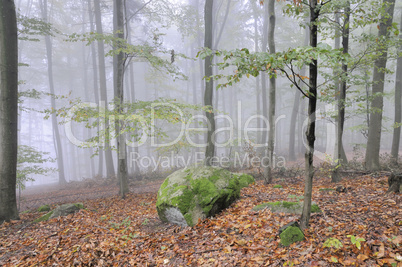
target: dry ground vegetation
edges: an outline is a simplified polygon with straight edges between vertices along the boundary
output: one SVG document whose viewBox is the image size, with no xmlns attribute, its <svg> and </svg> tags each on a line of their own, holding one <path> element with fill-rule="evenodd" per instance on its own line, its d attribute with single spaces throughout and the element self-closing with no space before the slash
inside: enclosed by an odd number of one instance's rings
<svg viewBox="0 0 402 267">
<path fill-rule="evenodd" d="M 398 266 L 402 266 L 402 213 L 402 198 L 400 194 L 387 194 L 387 176 L 375 174 L 345 177 L 340 184 L 331 184 L 327 175 L 316 175 L 313 192 L 313 200 L 322 208 L 322 213 L 312 215 L 310 226 L 305 232 L 305 240 L 284 248 L 279 242 L 278 231 L 280 227 L 299 218 L 299 216 L 272 212 L 267 209 L 256 212 L 251 209 L 256 205 L 271 201 L 298 201 L 303 194 L 303 179 L 300 175 L 275 179 L 274 184 L 264 185 L 261 180 L 242 190 L 240 199 L 215 217 L 204 220 L 192 228 L 165 224 L 160 221 L 155 208 L 156 193 L 162 180 L 131 184 L 131 192 L 125 200 L 118 199 L 116 186 L 109 183 L 86 185 L 73 184 L 63 189 L 39 194 L 26 195 L 22 206 L 30 206 L 31 211 L 21 213 L 21 220 L 0 224 L 0 266 L 7 266 Z M 35 211 L 34 206 L 50 203 L 53 209 L 59 203 L 82 200 L 86 208 L 74 214 L 38 223 L 31 222 L 43 214 Z M 322 189 L 334 189 L 338 186 L 343 186 L 343 192 Z"/>
</svg>

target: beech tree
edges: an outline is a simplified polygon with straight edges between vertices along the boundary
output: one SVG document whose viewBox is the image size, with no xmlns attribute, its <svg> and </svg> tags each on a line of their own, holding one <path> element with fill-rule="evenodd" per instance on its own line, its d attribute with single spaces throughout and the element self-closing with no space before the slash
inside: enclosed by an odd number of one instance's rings
<svg viewBox="0 0 402 267">
<path fill-rule="evenodd" d="M 18 131 L 17 129 L 18 119 L 18 49 L 17 26 L 15 5 L 13 0 L 0 1 L 0 223 L 13 219 L 19 219 L 16 198 L 17 153 Z"/>
<path fill-rule="evenodd" d="M 372 93 L 373 97 L 371 104 L 370 120 L 368 133 L 367 146 L 365 157 L 365 167 L 369 170 L 378 170 L 380 167 L 379 157 L 380 151 L 380 143 L 382 127 L 383 97 L 386 65 L 388 54 L 388 49 L 389 29 L 391 29 L 395 4 L 395 0 L 384 0 L 383 5 L 384 11 L 381 17 L 378 34 L 379 50 L 379 55 L 374 64 Z"/>
<path fill-rule="evenodd" d="M 211 108 L 205 112 L 208 121 L 207 144 L 205 155 L 205 164 L 209 167 L 211 164 L 210 158 L 214 157 L 215 151 L 214 137 L 213 133 L 215 132 L 215 120 L 213 110 L 213 79 L 206 79 L 205 84 L 204 105 Z M 205 27 L 205 32 L 204 47 L 212 49 L 213 39 L 213 0 L 206 0 L 205 5 L 204 15 Z M 205 56 L 205 63 L 204 67 L 205 71 L 205 76 L 209 77 L 213 75 L 212 68 L 212 55 Z"/>
</svg>

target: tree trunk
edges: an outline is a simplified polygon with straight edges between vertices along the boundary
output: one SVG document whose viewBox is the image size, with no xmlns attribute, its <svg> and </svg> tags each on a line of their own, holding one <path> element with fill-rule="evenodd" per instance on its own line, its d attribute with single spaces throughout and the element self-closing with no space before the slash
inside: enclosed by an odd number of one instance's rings
<svg viewBox="0 0 402 267">
<path fill-rule="evenodd" d="M 100 82 L 100 91 L 101 109 L 103 108 L 107 111 L 108 106 L 107 95 L 106 79 L 105 62 L 104 41 L 101 39 L 97 41 L 98 47 L 99 74 Z M 104 142 L 106 167 L 107 177 L 111 177 L 115 176 L 115 172 L 114 167 L 112 154 L 110 149 L 109 132 L 109 119 L 107 115 L 105 118 L 105 124 L 106 136 Z M 99 34 L 103 34 L 100 6 L 100 0 L 94 0 L 95 21 L 96 25 L 96 32 Z"/>
<path fill-rule="evenodd" d="M 205 155 L 205 164 L 210 167 L 212 157 L 214 157 L 215 150 L 214 137 L 213 135 L 215 131 L 215 122 L 213 110 L 210 112 L 205 112 L 208 122 L 207 145 Z M 205 34 L 204 47 L 212 48 L 213 39 L 212 32 L 213 34 L 212 24 L 213 4 L 213 0 L 206 0 L 204 17 L 205 21 Z M 209 106 L 212 110 L 213 109 L 213 79 L 205 82 L 204 106 Z M 208 77 L 212 76 L 212 56 L 205 57 L 205 76 Z"/>
<path fill-rule="evenodd" d="M 395 126 L 393 131 L 393 135 L 391 153 L 391 159 L 394 165 L 398 165 L 398 158 L 400 142 L 401 128 L 400 124 L 401 122 L 402 110 L 401 106 L 402 88 L 402 59 L 401 53 L 400 55 L 397 60 L 396 76 L 395 87 L 395 116 L 394 121 L 396 125 Z M 400 34 L 399 38 L 402 43 L 402 17 L 401 15 L 400 30 Z M 402 44 L 399 48 L 399 52 L 402 53 Z"/>
<path fill-rule="evenodd" d="M 348 68 L 347 64 L 342 64 L 342 78 L 341 83 L 339 89 L 338 108 L 337 125 L 337 145 L 335 159 L 335 166 L 331 178 L 331 182 L 337 183 L 341 181 L 341 176 L 339 171 L 342 164 L 346 163 L 346 155 L 344 158 L 342 154 L 343 148 L 343 140 L 342 140 L 344 128 L 345 114 L 346 91 L 347 87 L 347 75 Z M 343 54 L 348 54 L 349 46 L 349 40 L 350 2 L 347 0 L 344 15 L 345 17 L 343 23 L 342 38 Z"/>
<path fill-rule="evenodd" d="M 51 117 L 52 121 L 53 132 L 55 143 L 55 149 L 57 161 L 59 177 L 59 184 L 65 184 L 66 182 L 64 169 L 63 150 L 60 136 L 59 127 L 56 114 L 53 113 Z M 53 110 L 56 110 L 55 95 L 54 84 L 53 69 L 52 46 L 51 40 L 49 35 L 45 35 L 45 42 L 47 54 L 47 58 L 48 78 L 49 86 L 51 97 L 51 106 Z M 47 7 L 47 0 L 40 0 L 41 11 L 42 13 L 42 17 L 45 22 L 48 22 Z"/>
<path fill-rule="evenodd" d="M 125 134 L 121 133 L 121 129 L 125 121 L 119 118 L 116 121 L 116 129 L 118 153 L 118 177 L 120 188 L 119 192 L 122 199 L 124 199 L 129 190 L 127 176 L 127 166 L 126 151 Z M 118 53 L 120 54 L 115 55 L 114 74 L 114 86 L 115 98 L 117 102 L 117 106 L 118 114 L 123 114 L 124 92 L 124 72 L 125 56 L 123 52 Z M 123 0 L 114 0 L 114 27 L 115 37 L 122 39 L 124 39 L 124 17 Z M 113 48 L 118 50 L 118 47 Z"/>
<path fill-rule="evenodd" d="M 14 219 L 19 219 L 16 198 L 16 170 L 17 166 L 18 118 L 18 50 L 17 27 L 15 6 L 12 0 L 0 1 L 0 141 L 0 223 Z"/>
<path fill-rule="evenodd" d="M 95 100 L 98 105 L 100 103 L 99 94 L 98 75 L 98 71 L 99 73 L 96 57 L 96 53 L 95 44 L 91 42 L 90 48 L 91 46 L 91 55 L 93 70 L 93 87 L 95 99 Z M 98 170 L 96 175 L 100 177 L 103 177 L 103 162 L 104 154 L 103 150 L 99 149 L 98 158 L 99 156 L 98 166 Z M 88 0 L 88 7 L 90 26 L 90 30 L 91 32 L 95 32 L 95 30 L 93 18 L 93 14 L 91 2 L 92 1 Z M 99 128 L 98 126 L 97 131 L 99 134 Z"/>
<path fill-rule="evenodd" d="M 252 1 L 253 5 L 253 9 L 254 25 L 254 38 L 255 52 L 258 52 L 259 50 L 258 44 L 259 42 L 258 21 L 259 16 L 257 12 L 258 8 L 256 3 Z M 260 76 L 257 76 L 255 81 L 256 83 L 256 115 L 259 116 L 261 115 L 261 104 L 260 83 Z M 260 132 L 257 132 L 256 140 L 256 144 L 260 144 L 261 136 Z M 257 129 L 261 129 L 261 120 L 262 119 L 258 118 L 257 123 Z"/>
<path fill-rule="evenodd" d="M 313 60 L 309 67 L 309 94 L 308 117 L 308 122 L 306 134 L 308 147 L 306 148 L 305 159 L 305 177 L 304 200 L 303 210 L 300 221 L 301 228 L 304 229 L 308 227 L 310 218 L 311 210 L 312 188 L 314 172 L 313 163 L 315 136 L 316 111 L 317 97 L 317 87 L 318 65 L 317 60 Z M 310 47 L 317 47 L 318 33 L 317 22 L 320 12 L 320 6 L 317 6 L 317 0 L 310 0 Z"/>
<path fill-rule="evenodd" d="M 264 117 L 267 116 L 269 117 L 268 112 L 268 101 L 267 84 L 266 82 L 267 76 L 263 71 L 261 74 L 261 84 L 262 106 L 262 114 Z M 263 28 L 263 32 L 261 52 L 266 52 L 268 44 L 268 36 L 269 14 L 268 5 L 264 6 Z M 267 131 L 263 131 L 262 134 L 261 140 L 261 144 L 264 144 L 264 149 L 266 145 L 268 140 L 267 139 Z M 269 125 L 265 125 L 265 127 L 269 128 Z M 267 164 L 266 162 L 263 164 Z"/>
<path fill-rule="evenodd" d="M 276 78 L 273 76 L 269 80 L 269 110 L 268 119 L 270 127 L 269 126 L 268 145 L 268 154 L 269 164 L 265 166 L 264 171 L 264 176 L 265 184 L 271 184 L 273 179 L 272 175 L 272 171 L 274 160 L 274 156 L 275 134 L 276 130 L 275 123 L 276 96 Z M 268 46 L 270 54 L 275 54 L 276 51 L 275 46 L 274 31 L 275 33 L 275 24 L 276 20 L 275 15 L 275 0 L 269 0 L 268 5 L 269 20 L 268 35 Z M 271 75 L 274 75 L 272 72 Z"/>
<path fill-rule="evenodd" d="M 388 42 L 388 29 L 391 29 L 392 24 L 395 2 L 395 0 L 384 0 L 385 14 L 381 17 L 378 34 L 379 40 L 384 40 L 384 43 L 379 44 L 380 56 L 376 59 L 374 65 L 373 80 L 372 95 L 374 96 L 371 103 L 370 118 L 366 153 L 365 158 L 365 166 L 367 170 L 378 170 L 380 167 L 379 159 L 380 149 L 381 131 L 382 123 L 383 101 L 384 84 L 386 63 L 387 63 L 388 47 L 387 40 Z"/>
<path fill-rule="evenodd" d="M 402 175 L 400 174 L 395 175 L 393 172 L 388 179 L 388 183 L 389 187 L 387 191 L 387 192 L 391 192 L 398 193 L 400 192 L 400 188 L 402 184 Z"/>
</svg>

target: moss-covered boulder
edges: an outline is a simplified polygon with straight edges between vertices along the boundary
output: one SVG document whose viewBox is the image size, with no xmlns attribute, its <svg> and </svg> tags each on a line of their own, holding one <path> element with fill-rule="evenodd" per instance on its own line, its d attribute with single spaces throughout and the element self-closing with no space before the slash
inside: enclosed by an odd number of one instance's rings
<svg viewBox="0 0 402 267">
<path fill-rule="evenodd" d="M 72 204 L 64 204 L 51 211 L 35 220 L 33 221 L 35 222 L 39 222 L 44 221 L 61 216 L 66 216 L 66 215 L 74 213 L 81 209 L 85 208 L 84 207 L 82 203 L 76 203 Z"/>
<path fill-rule="evenodd" d="M 158 192 L 156 206 L 159 217 L 162 221 L 176 224 L 184 226 L 194 226 L 198 221 L 214 215 L 227 207 L 237 199 L 239 198 L 241 188 L 245 187 L 254 182 L 254 178 L 250 175 L 237 173 L 232 173 L 224 169 L 216 167 L 198 166 L 191 167 L 179 170 L 167 177 Z"/>
<path fill-rule="evenodd" d="M 258 211 L 266 208 L 271 210 L 272 212 L 281 213 L 281 212 L 286 213 L 298 214 L 302 214 L 303 206 L 303 202 L 304 201 L 300 202 L 276 201 L 278 202 L 269 202 L 260 204 L 254 207 L 253 208 L 254 211 Z M 312 203 L 311 208 L 311 213 L 316 213 L 321 211 L 319 207 L 316 203 Z"/>
<path fill-rule="evenodd" d="M 304 234 L 302 230 L 300 228 L 297 222 L 292 222 L 280 228 L 279 233 L 280 239 L 280 243 L 285 246 L 288 246 L 293 243 L 304 240 Z"/>
</svg>

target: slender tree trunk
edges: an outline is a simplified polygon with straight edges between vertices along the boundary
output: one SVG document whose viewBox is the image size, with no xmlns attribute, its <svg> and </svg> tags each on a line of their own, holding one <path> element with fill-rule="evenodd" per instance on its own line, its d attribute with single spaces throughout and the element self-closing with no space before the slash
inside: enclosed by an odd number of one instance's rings
<svg viewBox="0 0 402 267">
<path fill-rule="evenodd" d="M 101 39 L 97 41 L 98 47 L 99 74 L 100 82 L 100 95 L 101 105 L 104 105 L 104 107 L 100 107 L 105 109 L 107 114 L 108 105 L 107 94 L 106 80 L 105 61 L 104 43 Z M 106 136 L 104 142 L 106 167 L 107 177 L 111 177 L 115 176 L 115 172 L 114 167 L 112 154 L 110 149 L 109 126 L 109 118 L 107 115 L 105 118 L 105 124 Z M 99 34 L 103 34 L 100 6 L 100 0 L 94 0 L 95 21 L 96 25 L 96 32 Z"/>
<path fill-rule="evenodd" d="M 19 219 L 18 214 L 16 194 L 16 175 L 17 161 L 18 139 L 18 50 L 17 28 L 15 4 L 13 0 L 0 1 L 0 141 L 0 223 L 14 219 Z"/>
<path fill-rule="evenodd" d="M 384 6 L 386 10 L 385 15 L 381 16 L 381 21 L 379 26 L 378 39 L 385 41 L 379 44 L 381 54 L 375 61 L 374 65 L 373 80 L 372 94 L 374 97 L 371 103 L 370 120 L 368 135 L 367 146 L 365 158 L 366 169 L 371 170 L 378 170 L 380 167 L 379 159 L 380 149 L 381 131 L 382 123 L 383 101 L 384 84 L 386 63 L 387 63 L 388 49 L 388 29 L 390 29 L 392 24 L 395 2 L 395 0 L 384 0 Z"/>
<path fill-rule="evenodd" d="M 300 221 L 301 228 L 304 229 L 308 227 L 310 218 L 311 210 L 312 188 L 314 172 L 313 163 L 315 136 L 316 111 L 317 97 L 317 87 L 318 65 L 317 60 L 313 60 L 309 67 L 309 94 L 308 117 L 308 122 L 306 134 L 307 142 L 308 146 L 305 155 L 305 177 L 304 200 L 303 210 Z M 310 47 L 317 47 L 318 33 L 317 21 L 320 14 L 320 6 L 316 5 L 318 0 L 310 0 Z"/>
<path fill-rule="evenodd" d="M 337 127 L 337 139 L 336 158 L 335 167 L 332 173 L 331 181 L 335 183 L 341 181 L 341 178 L 339 170 L 342 165 L 347 162 L 346 156 L 343 157 L 342 153 L 343 149 L 343 141 L 342 139 L 344 130 L 345 112 L 346 93 L 347 87 L 347 75 L 348 68 L 347 64 L 342 64 L 342 78 L 341 83 L 339 89 L 338 106 Z M 343 24 L 342 37 L 343 54 L 348 54 L 349 46 L 349 40 L 350 2 L 347 0 L 344 15 L 345 16 Z"/>
<path fill-rule="evenodd" d="M 397 60 L 396 76 L 395 89 L 395 114 L 394 121 L 397 127 L 394 127 L 393 134 L 391 153 L 391 159 L 396 166 L 398 163 L 398 157 L 400 144 L 401 126 L 400 127 L 401 122 L 402 110 L 401 106 L 402 88 L 402 59 L 401 53 L 400 55 Z M 399 48 L 399 52 L 402 53 L 402 17 L 401 15 L 400 30 L 400 34 L 399 38 L 401 42 L 401 46 Z"/>
<path fill-rule="evenodd" d="M 208 128 L 207 139 L 207 145 L 205 155 L 205 164 L 210 167 L 211 164 L 211 158 L 214 156 L 215 152 L 214 136 L 213 135 L 215 131 L 215 122 L 213 110 L 210 111 L 205 112 L 209 124 Z M 212 17 L 213 11 L 213 0 L 206 0 L 204 17 L 205 23 L 205 34 L 204 47 L 212 49 L 213 37 Z M 212 110 L 213 109 L 213 79 L 205 82 L 204 106 L 209 106 Z M 205 76 L 209 77 L 213 75 L 212 68 L 212 56 L 205 57 Z"/>
<path fill-rule="evenodd" d="M 275 123 L 276 96 L 276 79 L 273 75 L 269 80 L 269 110 L 268 119 L 270 127 L 269 126 L 268 147 L 268 151 L 269 164 L 265 166 L 264 171 L 264 179 L 266 184 L 271 184 L 273 179 L 272 175 L 272 171 L 274 160 L 274 156 L 275 134 L 276 130 Z M 269 18 L 268 39 L 269 54 L 275 54 L 276 50 L 275 47 L 275 42 L 274 35 L 276 18 L 275 17 L 275 0 L 269 0 L 268 5 Z"/>
<path fill-rule="evenodd" d="M 99 72 L 97 62 L 96 55 L 96 51 L 95 44 L 93 43 L 92 42 L 90 46 L 91 50 L 91 55 L 93 70 L 93 87 L 95 100 L 98 105 L 100 104 L 99 94 L 98 73 Z M 100 177 L 103 177 L 103 167 L 104 151 L 100 149 L 99 148 L 98 159 L 99 159 L 98 164 L 98 170 L 96 175 Z M 88 7 L 90 26 L 90 30 L 91 32 L 95 32 L 95 27 L 93 19 L 94 12 L 92 10 L 91 0 L 88 0 Z M 98 126 L 97 131 L 99 134 L 99 128 Z"/>
<path fill-rule="evenodd" d="M 117 137 L 118 157 L 118 176 L 120 188 L 119 192 L 122 199 L 124 199 L 129 190 L 127 176 L 127 164 L 126 153 L 125 134 L 121 133 L 121 129 L 123 126 L 125 120 L 118 118 L 116 121 L 116 133 Z M 125 56 L 123 52 L 118 53 L 120 54 L 115 55 L 114 81 L 115 93 L 115 98 L 117 102 L 117 106 L 118 114 L 123 114 L 124 92 L 124 72 Z M 124 39 L 124 15 L 123 0 L 114 0 L 114 27 L 115 37 L 122 39 Z"/>
<path fill-rule="evenodd" d="M 64 169 L 63 150 L 60 136 L 59 127 L 56 114 L 52 114 L 52 123 L 53 131 L 55 142 L 55 148 L 57 160 L 58 169 L 59 177 L 59 184 L 65 184 L 66 182 Z M 45 42 L 47 54 L 47 61 L 48 77 L 49 87 L 51 95 L 51 105 L 52 109 L 56 109 L 54 84 L 53 69 L 52 46 L 51 40 L 49 35 L 45 35 Z M 42 17 L 45 22 L 48 22 L 47 5 L 47 0 L 40 0 L 41 9 Z"/>
<path fill-rule="evenodd" d="M 267 86 L 266 79 L 267 81 L 267 76 L 263 71 L 261 74 L 261 83 L 262 105 L 262 114 L 264 117 L 267 116 L 269 117 L 268 112 L 268 99 Z M 268 34 L 269 14 L 268 5 L 264 5 L 263 28 L 263 32 L 262 43 L 261 52 L 266 52 L 268 44 Z M 262 137 L 261 142 L 265 146 L 266 143 L 267 145 L 267 131 L 263 131 L 262 133 Z M 270 125 L 266 125 L 267 128 Z"/>
<path fill-rule="evenodd" d="M 258 22 L 258 16 L 259 18 L 257 11 L 258 10 L 255 2 L 252 2 L 253 4 L 254 27 L 254 38 L 255 52 L 259 51 L 259 41 Z M 261 101 L 260 84 L 261 86 L 260 80 L 260 76 L 256 76 L 256 115 L 261 115 Z M 256 141 L 257 144 L 259 144 L 261 139 L 261 135 L 260 132 L 257 132 Z M 257 128 L 261 130 L 261 119 L 257 119 Z"/>
</svg>

